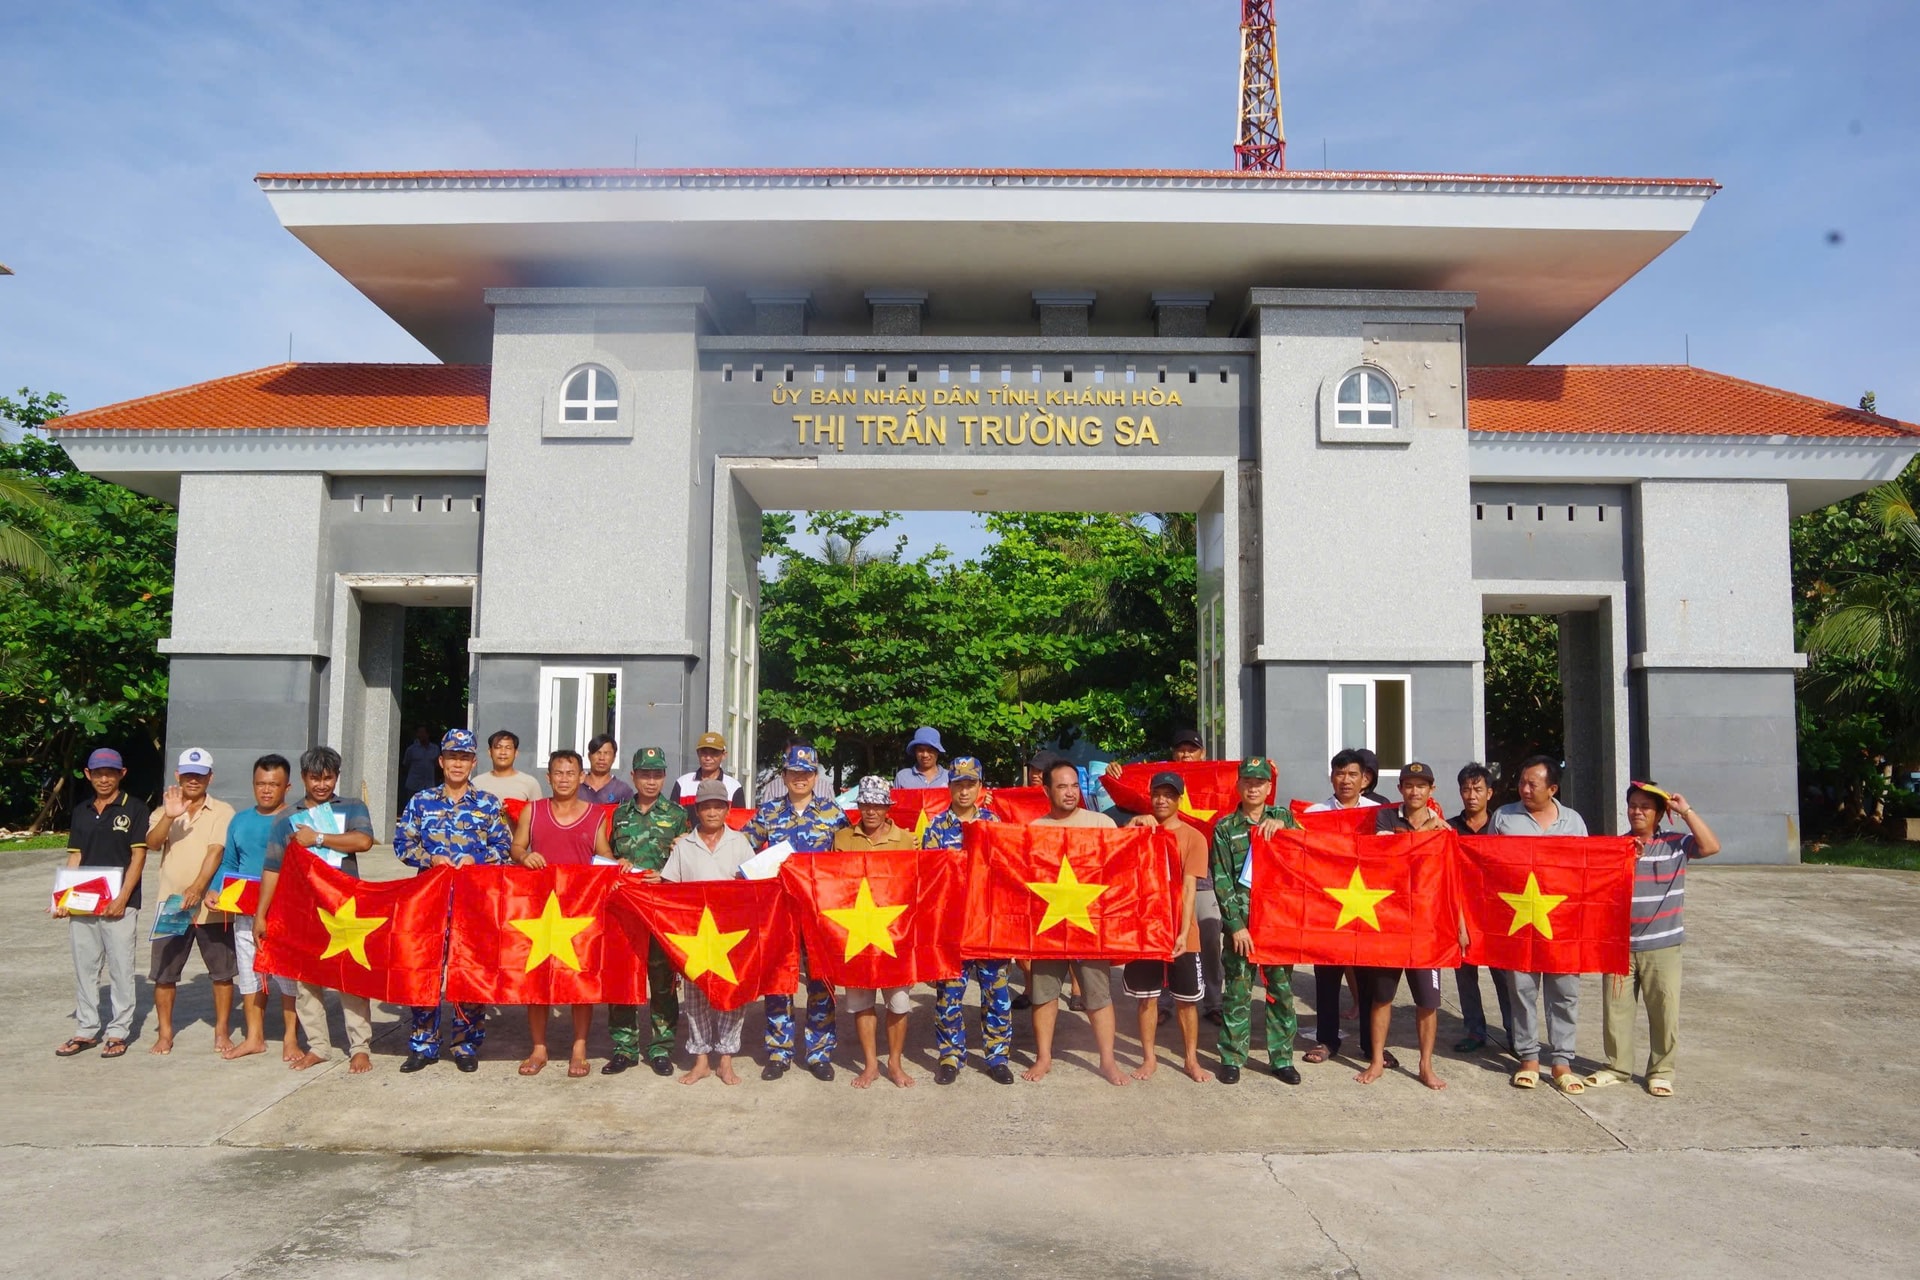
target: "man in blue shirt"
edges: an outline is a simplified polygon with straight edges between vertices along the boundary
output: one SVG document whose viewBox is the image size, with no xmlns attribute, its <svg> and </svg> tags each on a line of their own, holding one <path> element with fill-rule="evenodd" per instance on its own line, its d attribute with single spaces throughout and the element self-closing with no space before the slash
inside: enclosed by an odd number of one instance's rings
<svg viewBox="0 0 1920 1280">
<path fill-rule="evenodd" d="M 269 840 L 284 810 L 292 766 L 282 755 L 270 754 L 257 759 L 251 772 L 255 807 L 236 813 L 229 823 L 221 861 L 210 882 L 216 896 L 229 878 L 263 881 Z M 258 934 L 256 914 L 236 913 L 232 920 L 236 971 L 235 984 L 240 994 L 245 1031 L 241 1042 L 222 1050 L 222 1057 L 233 1059 L 265 1051 L 264 1024 L 267 990 L 254 965 Z"/>
<path fill-rule="evenodd" d="M 822 852 L 831 848 L 836 830 L 847 825 L 845 814 L 836 806 L 815 796 L 813 790 L 819 770 L 817 752 L 811 745 L 791 745 L 784 758 L 782 778 L 787 794 L 762 804 L 742 832 L 757 851 L 785 842 L 796 852 Z M 810 1073 L 822 1081 L 832 1081 L 834 1072 L 830 1059 L 836 1044 L 834 987 L 818 979 L 809 976 L 805 1036 L 805 1057 Z M 769 995 L 765 998 L 767 1063 L 762 1072 L 762 1080 L 777 1080 L 791 1067 L 795 1044 L 791 995 Z"/>
<path fill-rule="evenodd" d="M 893 785 L 897 789 L 928 789 L 947 786 L 951 779 L 950 771 L 940 765 L 940 759 L 945 753 L 941 738 L 937 730 L 930 726 L 922 726 L 915 732 L 907 747 L 914 764 L 897 772 Z"/>
</svg>

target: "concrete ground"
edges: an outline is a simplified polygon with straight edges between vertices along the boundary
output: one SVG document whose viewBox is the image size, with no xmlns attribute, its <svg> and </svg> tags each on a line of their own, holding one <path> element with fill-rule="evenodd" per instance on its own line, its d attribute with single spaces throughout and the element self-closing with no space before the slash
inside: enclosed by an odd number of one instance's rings
<svg viewBox="0 0 1920 1280">
<path fill-rule="evenodd" d="M 1920 1026 L 1920 875 L 1835 868 L 1706 868 L 1692 876 L 1681 1061 L 1670 1101 L 1625 1086 L 1575 1097 L 1512 1090 L 1502 1056 L 1445 1054 L 1460 1033 L 1450 980 L 1441 1025 L 1443 1093 L 1429 1093 L 1404 1070 L 1362 1088 L 1348 1060 L 1304 1068 L 1299 1089 L 1252 1070 L 1236 1088 L 1187 1081 L 1164 1044 L 1157 1078 L 1119 1090 L 1095 1077 L 1085 1019 L 1063 1013 L 1059 1062 L 1046 1082 L 1000 1087 L 972 1069 L 949 1089 L 933 1085 L 926 990 L 920 990 L 909 1051 L 916 1088 L 851 1090 L 852 1019 L 841 1016 L 838 1079 L 760 1082 L 755 1061 L 738 1087 L 682 1086 L 645 1072 L 566 1079 L 562 1017 L 552 1033 L 559 1064 L 531 1081 L 514 1073 L 527 1041 L 520 1010 L 496 1012 L 479 1073 L 396 1073 L 405 1042 L 394 1010 L 376 1007 L 375 1071 L 351 1077 L 342 1063 L 294 1074 L 273 1054 L 224 1063 L 211 1052 L 210 987 L 195 961 L 180 991 L 181 1035 L 172 1056 L 156 1058 L 144 956 L 136 1046 L 124 1060 L 55 1059 L 49 1050 L 70 1032 L 71 968 L 63 925 L 40 916 L 57 853 L 0 854 L 1 999 L 0 1091 L 0 1253 L 21 1276 L 119 1268 L 154 1276 L 560 1275 L 613 1267 L 643 1275 L 712 1275 L 745 1268 L 795 1275 L 1295 1276 L 1920 1274 L 1920 1069 L 1912 1059 Z M 1587 980 L 1579 1038 L 1584 1070 L 1600 1053 L 1599 979 Z M 1390 1041 L 1410 1068 L 1411 1013 L 1400 1010 Z M 1138 1062 L 1131 1009 L 1122 1009 L 1122 1061 Z M 1016 1013 L 1015 1059 L 1031 1061 L 1029 1021 Z M 1202 1025 L 1202 1060 L 1213 1066 L 1213 1028 Z M 604 1024 L 596 1018 L 593 1053 L 605 1059 Z"/>
</svg>

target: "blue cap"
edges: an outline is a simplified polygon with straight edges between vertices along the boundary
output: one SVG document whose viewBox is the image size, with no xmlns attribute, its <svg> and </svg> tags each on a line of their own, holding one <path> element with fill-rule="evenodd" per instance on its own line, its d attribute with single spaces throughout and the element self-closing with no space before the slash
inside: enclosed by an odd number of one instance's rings
<svg viewBox="0 0 1920 1280">
<path fill-rule="evenodd" d="M 980 761 L 976 757 L 968 756 L 959 756 L 952 760 L 949 767 L 949 776 L 951 781 L 975 780 L 983 780 L 984 774 Z"/>
<path fill-rule="evenodd" d="M 453 728 L 446 731 L 440 743 L 441 754 L 460 753 L 477 755 L 477 743 L 474 735 L 470 730 L 463 728 Z"/>
<path fill-rule="evenodd" d="M 116 750 L 109 748 L 97 748 L 90 754 L 85 767 L 88 772 L 98 769 L 112 769 L 124 772 L 125 766 L 121 756 Z"/>
<path fill-rule="evenodd" d="M 937 730 L 930 726 L 922 726 L 916 730 L 908 745 L 909 753 L 915 748 L 923 745 L 931 747 L 938 753 L 944 755 L 945 751 L 941 738 Z"/>
<path fill-rule="evenodd" d="M 797 771 L 817 773 L 819 768 L 816 748 L 808 745 L 795 745 L 789 747 L 783 759 L 782 767 L 783 771 Z"/>
</svg>

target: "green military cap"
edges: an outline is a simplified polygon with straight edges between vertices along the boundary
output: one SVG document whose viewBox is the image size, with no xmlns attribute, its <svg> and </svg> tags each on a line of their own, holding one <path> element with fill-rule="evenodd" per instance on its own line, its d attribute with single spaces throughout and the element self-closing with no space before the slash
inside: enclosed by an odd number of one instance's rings
<svg viewBox="0 0 1920 1280">
<path fill-rule="evenodd" d="M 1271 760 L 1253 756 L 1241 762 L 1239 776 L 1244 779 L 1272 780 L 1275 774 Z"/>
<path fill-rule="evenodd" d="M 632 770 L 636 772 L 644 770 L 664 770 L 668 767 L 664 750 L 657 747 L 642 747 L 635 752 L 632 758 Z"/>
</svg>

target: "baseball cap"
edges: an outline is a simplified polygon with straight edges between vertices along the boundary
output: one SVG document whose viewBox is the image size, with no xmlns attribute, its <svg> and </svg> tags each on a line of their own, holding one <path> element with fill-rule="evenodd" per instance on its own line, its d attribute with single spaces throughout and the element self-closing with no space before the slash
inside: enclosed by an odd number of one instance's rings
<svg viewBox="0 0 1920 1280">
<path fill-rule="evenodd" d="M 706 749 L 717 750 L 724 752 L 727 748 L 726 740 L 720 733 L 709 731 L 702 734 L 697 741 L 696 750 Z"/>
<path fill-rule="evenodd" d="M 460 753 L 477 755 L 477 744 L 474 733 L 464 728 L 453 728 L 447 730 L 440 743 L 441 754 Z"/>
<path fill-rule="evenodd" d="M 783 771 L 796 771 L 817 773 L 819 769 L 817 751 L 812 745 L 796 744 L 788 748 L 783 758 L 782 767 Z"/>
<path fill-rule="evenodd" d="M 1184 795 L 1185 791 L 1184 781 L 1180 774 L 1172 771 L 1163 771 L 1153 775 L 1150 785 L 1150 791 L 1156 791 L 1165 788 L 1171 789 L 1176 796 Z"/>
<path fill-rule="evenodd" d="M 699 782 L 696 788 L 695 797 L 696 806 L 710 802 L 717 801 L 730 804 L 731 798 L 724 782 L 717 779 L 707 779 Z"/>
<path fill-rule="evenodd" d="M 1399 770 L 1399 779 L 1403 782 L 1411 780 L 1418 781 L 1423 781 L 1431 785 L 1436 783 L 1436 776 L 1429 766 L 1421 762 L 1409 762 Z"/>
<path fill-rule="evenodd" d="M 1248 779 L 1272 780 L 1275 774 L 1271 760 L 1258 757 L 1251 757 L 1242 761 L 1238 773 L 1241 778 Z"/>
<path fill-rule="evenodd" d="M 976 780 L 983 780 L 984 774 L 981 763 L 975 756 L 960 756 L 952 759 L 949 766 L 949 781 Z"/>
<path fill-rule="evenodd" d="M 209 775 L 213 769 L 213 758 L 209 752 L 200 748 L 189 748 L 181 753 L 177 762 L 177 773 L 188 774 Z"/>
<path fill-rule="evenodd" d="M 658 747 L 641 747 L 633 753 L 631 768 L 634 772 L 645 770 L 665 770 L 667 766 L 666 758 L 663 750 Z"/>
<path fill-rule="evenodd" d="M 891 787 L 885 778 L 875 775 L 861 777 L 858 785 L 857 802 L 861 806 L 889 806 L 891 802 Z"/>
<path fill-rule="evenodd" d="M 1176 730 L 1171 739 L 1170 745 L 1174 747 L 1189 745 L 1204 747 L 1204 742 L 1198 730 L 1194 728 L 1188 727 Z"/>
<path fill-rule="evenodd" d="M 119 753 L 111 748 L 98 748 L 90 753 L 85 767 L 87 771 L 102 769 L 111 769 L 125 771 L 125 765 Z"/>
</svg>

